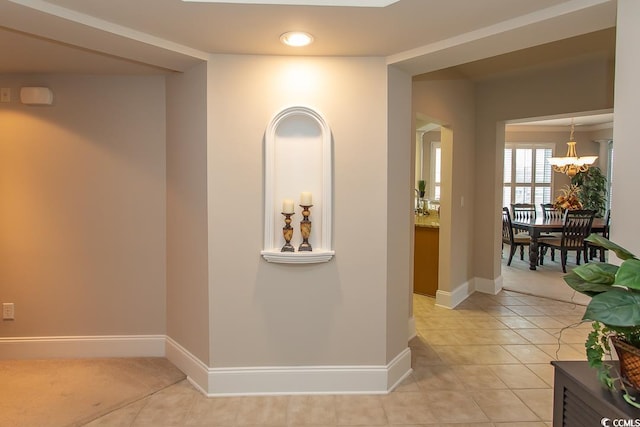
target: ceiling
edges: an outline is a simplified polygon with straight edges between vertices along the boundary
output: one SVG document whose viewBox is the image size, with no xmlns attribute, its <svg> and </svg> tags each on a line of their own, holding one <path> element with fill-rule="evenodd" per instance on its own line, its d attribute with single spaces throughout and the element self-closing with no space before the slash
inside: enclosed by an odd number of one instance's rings
<svg viewBox="0 0 640 427">
<path fill-rule="evenodd" d="M 613 127 L 614 116 L 613 112 L 595 112 L 592 114 L 568 115 L 564 117 L 541 118 L 533 120 L 526 120 L 506 124 L 506 131 L 559 131 L 568 132 L 572 123 L 574 124 L 576 132 L 585 131 L 591 131 L 610 128 Z M 416 117 L 416 130 L 419 132 L 427 132 L 440 129 L 440 125 L 432 122 L 423 117 Z"/>
<path fill-rule="evenodd" d="M 515 66 L 529 66 L 593 54 L 603 46 L 593 39 L 554 51 L 550 46 L 559 41 L 586 36 L 615 26 L 616 0 L 400 0 L 385 7 L 362 7 L 212 3 L 200 1 L 162 0 L 0 0 L 0 47 L 2 54 L 0 73 L 106 73 L 147 74 L 183 71 L 215 54 L 298 55 L 319 56 L 378 56 L 414 75 L 440 70 L 454 70 L 472 78 L 482 78 Z M 314 44 L 304 48 L 286 47 L 279 42 L 279 36 L 289 30 L 304 30 L 314 35 Z M 508 54 L 508 66 L 495 59 Z M 324 4 L 341 4 L 335 0 Z"/>
<path fill-rule="evenodd" d="M 599 113 L 578 115 L 574 115 L 563 117 L 543 118 L 512 123 L 506 125 L 507 131 L 527 131 L 531 130 L 558 131 L 569 131 L 571 124 L 574 124 L 576 132 L 585 131 L 591 131 L 610 128 L 613 127 L 614 116 L 613 112 L 603 112 Z"/>
</svg>

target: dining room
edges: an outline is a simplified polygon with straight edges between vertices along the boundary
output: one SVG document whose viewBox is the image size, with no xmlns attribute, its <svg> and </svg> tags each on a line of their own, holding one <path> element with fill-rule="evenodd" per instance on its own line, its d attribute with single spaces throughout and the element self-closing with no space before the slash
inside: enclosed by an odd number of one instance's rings
<svg viewBox="0 0 640 427">
<path fill-rule="evenodd" d="M 564 283 L 563 276 L 579 264 L 608 260 L 608 253 L 584 242 L 584 238 L 592 233 L 608 237 L 611 220 L 611 183 L 613 152 L 613 111 L 603 112 L 592 112 L 555 117 L 539 118 L 507 124 L 505 132 L 502 226 L 503 246 L 501 268 L 504 289 L 567 301 L 586 303 L 584 295 L 577 295 Z M 574 170 L 568 165 L 584 162 Z M 583 219 L 576 220 L 577 213 L 582 213 Z"/>
</svg>

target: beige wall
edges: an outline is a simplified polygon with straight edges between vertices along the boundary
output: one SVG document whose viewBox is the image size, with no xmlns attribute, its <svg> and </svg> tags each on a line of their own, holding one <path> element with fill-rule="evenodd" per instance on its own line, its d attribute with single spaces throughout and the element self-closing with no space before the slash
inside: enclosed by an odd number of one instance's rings
<svg viewBox="0 0 640 427">
<path fill-rule="evenodd" d="M 211 366 L 378 365 L 387 363 L 387 326 L 399 321 L 387 319 L 390 258 L 388 254 L 388 187 L 387 68 L 382 58 L 306 58 L 220 55 L 212 58 L 209 70 L 209 122 L 208 153 L 209 235 L 211 318 Z M 327 263 L 302 265 L 270 264 L 260 257 L 263 241 L 263 154 L 264 132 L 272 117 L 283 109 L 294 105 L 304 105 L 315 109 L 323 115 L 332 130 L 334 158 L 334 259 Z M 390 314 L 402 319 L 406 331 L 408 295 L 399 310 Z M 410 204 L 406 187 L 406 200 L 404 208 Z M 393 283 L 402 289 L 406 284 Z"/>
<path fill-rule="evenodd" d="M 407 331 L 408 314 L 412 309 L 413 271 L 412 267 L 413 251 L 412 245 L 413 223 L 413 206 L 414 192 L 411 187 L 412 179 L 412 141 L 414 133 L 412 129 L 411 108 L 412 85 L 410 76 L 390 66 L 388 89 L 388 155 L 387 180 L 388 184 L 387 199 L 387 312 L 387 361 L 391 360 L 407 347 L 408 335 L 401 332 Z"/>
<path fill-rule="evenodd" d="M 387 67 L 382 59 L 283 58 L 222 55 L 181 75 L 162 77 L 120 77 L 46 76 L 36 83 L 52 86 L 57 98 L 54 107 L 30 108 L 14 103 L 0 111 L 3 134 L 11 136 L 2 140 L 2 192 L 7 201 L 2 211 L 2 252 L 0 299 L 16 303 L 17 321 L 0 323 L 3 336 L 166 334 L 211 367 L 299 365 L 384 365 L 407 348 L 408 301 L 410 297 L 410 167 L 411 161 L 410 76 Z M 259 256 L 263 235 L 263 146 L 265 129 L 273 115 L 291 105 L 307 105 L 322 113 L 331 127 L 334 144 L 334 259 L 327 263 L 306 265 L 269 264 Z M 2 79 L 3 86 L 19 87 L 25 81 Z"/>
<path fill-rule="evenodd" d="M 12 102 L 0 106 L 0 301 L 16 303 L 16 320 L 0 322 L 0 336 L 54 336 L 165 334 L 165 102 L 164 77 L 64 76 L 0 75 L 0 86 L 12 88 Z M 24 85 L 46 85 L 54 91 L 54 106 L 26 106 L 19 103 L 18 88 Z"/>
<path fill-rule="evenodd" d="M 613 141 L 613 127 L 596 130 L 589 132 L 589 140 L 598 142 L 598 159 L 596 163 L 597 165 L 602 171 L 606 176 L 608 172 L 608 161 L 609 155 L 608 151 L 609 141 Z"/>
<path fill-rule="evenodd" d="M 476 85 L 476 117 L 477 123 L 476 144 L 477 162 L 476 160 L 475 191 L 477 198 L 477 213 L 474 226 L 475 230 L 475 277 L 492 280 L 500 276 L 500 221 L 499 212 L 502 202 L 502 175 L 504 132 L 504 121 L 576 112 L 604 110 L 613 107 L 613 77 L 610 63 L 603 59 L 593 59 L 579 64 L 563 66 L 548 70 L 538 70 L 526 74 L 481 82 Z"/>
<path fill-rule="evenodd" d="M 633 0 L 619 0 L 616 54 L 616 66 L 615 117 L 613 133 L 614 145 L 613 188 L 611 239 L 636 254 L 640 254 L 640 228 L 637 221 L 638 201 L 638 184 L 640 180 L 640 169 L 637 164 L 639 152 L 637 124 L 638 120 L 638 99 L 640 99 L 640 84 L 637 71 L 640 66 L 640 58 L 637 53 L 640 42 L 640 28 L 637 24 L 640 19 L 640 2 Z"/>
<path fill-rule="evenodd" d="M 207 171 L 207 67 L 205 62 L 184 73 L 176 74 L 167 78 L 167 290 L 167 335 L 205 363 L 209 362 L 209 317 L 208 260 Z"/>
<path fill-rule="evenodd" d="M 443 125 L 442 138 L 442 175 L 440 237 L 439 290 L 451 291 L 473 279 L 473 267 L 472 250 L 473 242 L 474 188 L 473 184 L 475 148 L 474 86 L 471 82 L 463 80 L 433 80 L 418 78 L 413 81 L 413 112 L 433 119 Z"/>
</svg>

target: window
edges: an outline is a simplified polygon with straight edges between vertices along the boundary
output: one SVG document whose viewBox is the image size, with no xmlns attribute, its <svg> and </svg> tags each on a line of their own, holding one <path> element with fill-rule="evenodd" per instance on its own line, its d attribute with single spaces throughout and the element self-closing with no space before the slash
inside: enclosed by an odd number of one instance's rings
<svg viewBox="0 0 640 427">
<path fill-rule="evenodd" d="M 513 203 L 532 203 L 537 206 L 543 203 L 550 203 L 552 196 L 552 169 L 546 158 L 552 157 L 554 144 L 507 144 L 504 153 L 504 167 L 503 206 L 509 206 Z"/>
<path fill-rule="evenodd" d="M 431 143 L 430 162 L 431 162 L 430 169 L 430 181 L 429 198 L 432 200 L 440 200 L 441 180 L 441 143 L 435 141 Z"/>
</svg>

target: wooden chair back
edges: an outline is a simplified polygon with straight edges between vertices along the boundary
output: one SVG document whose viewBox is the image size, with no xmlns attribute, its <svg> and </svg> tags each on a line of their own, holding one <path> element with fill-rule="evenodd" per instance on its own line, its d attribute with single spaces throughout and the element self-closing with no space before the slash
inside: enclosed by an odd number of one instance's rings
<svg viewBox="0 0 640 427">
<path fill-rule="evenodd" d="M 502 214 L 502 242 L 513 246 L 514 239 L 513 234 L 513 230 L 509 210 L 507 207 L 503 207 Z"/>
<path fill-rule="evenodd" d="M 513 220 L 521 221 L 525 221 L 532 220 L 536 218 L 536 209 L 534 204 L 517 203 L 511 205 L 511 212 Z"/>
<path fill-rule="evenodd" d="M 544 203 L 540 205 L 542 210 L 544 220 L 559 220 L 563 219 L 564 213 L 563 211 L 556 209 L 552 203 Z"/>
<path fill-rule="evenodd" d="M 574 249 L 584 248 L 585 244 L 584 240 L 591 232 L 592 223 L 595 216 L 595 211 L 591 210 L 566 210 L 564 214 L 564 220 L 561 243 L 561 248 Z"/>
</svg>

